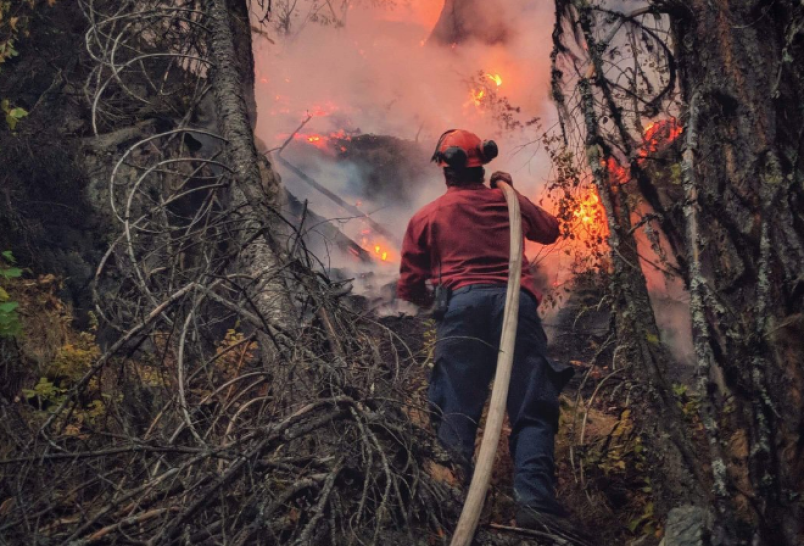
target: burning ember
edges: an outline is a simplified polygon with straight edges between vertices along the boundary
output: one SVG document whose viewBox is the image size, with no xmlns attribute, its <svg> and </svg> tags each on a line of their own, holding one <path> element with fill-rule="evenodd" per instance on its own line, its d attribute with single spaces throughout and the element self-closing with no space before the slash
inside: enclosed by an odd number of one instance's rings
<svg viewBox="0 0 804 546">
<path fill-rule="evenodd" d="M 361 232 L 361 238 L 360 243 L 362 248 L 369 252 L 377 260 L 384 262 L 395 261 L 391 259 L 393 252 L 389 244 L 373 234 L 372 230 L 368 228 L 364 228 Z"/>
<path fill-rule="evenodd" d="M 474 86 L 470 90 L 470 98 L 463 106 L 468 106 L 474 104 L 474 106 L 480 108 L 484 102 L 488 101 L 496 93 L 496 89 L 502 86 L 503 82 L 501 75 L 497 73 L 486 73 L 480 72 L 474 81 Z M 493 84 L 488 82 L 493 82 Z"/>
<path fill-rule="evenodd" d="M 473 89 L 471 91 L 472 101 L 475 105 L 479 107 L 481 105 L 482 101 L 486 94 L 485 90 L 481 90 L 477 91 Z"/>
<path fill-rule="evenodd" d="M 302 143 L 311 145 L 321 150 L 329 152 L 333 150 L 335 143 L 339 144 L 343 142 L 352 140 L 353 135 L 342 129 L 328 134 L 310 133 L 297 133 L 293 135 L 293 140 Z M 290 135 L 286 134 L 278 134 L 276 138 L 279 141 L 285 141 Z M 342 143 L 339 148 L 342 152 L 346 150 Z"/>
<path fill-rule="evenodd" d="M 676 118 L 672 117 L 670 118 L 650 123 L 644 130 L 643 141 L 642 146 L 639 152 L 640 157 L 646 157 L 662 149 L 671 143 L 682 134 L 683 128 L 678 122 Z"/>
<path fill-rule="evenodd" d="M 612 183 L 621 184 L 627 183 L 630 179 L 630 173 L 628 168 L 623 167 L 617 159 L 613 157 L 610 157 L 604 162 L 609 175 L 609 179 Z"/>
<path fill-rule="evenodd" d="M 666 119 L 653 122 L 646 127 L 643 134 L 643 140 L 637 152 L 637 162 L 640 166 L 645 159 L 670 145 L 683 132 L 683 128 L 673 116 Z M 617 184 L 625 184 L 631 180 L 630 169 L 624 167 L 615 157 L 609 157 L 605 162 L 605 166 L 608 172 L 611 182 Z"/>
</svg>

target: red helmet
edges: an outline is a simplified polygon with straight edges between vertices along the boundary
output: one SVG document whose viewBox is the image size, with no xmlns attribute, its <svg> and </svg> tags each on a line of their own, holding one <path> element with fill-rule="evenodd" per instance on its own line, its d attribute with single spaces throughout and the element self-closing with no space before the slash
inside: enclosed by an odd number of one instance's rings
<svg viewBox="0 0 804 546">
<path fill-rule="evenodd" d="M 462 168 L 467 167 L 479 167 L 489 162 L 498 155 L 498 148 L 495 142 L 491 140 L 482 141 L 477 135 L 468 131 L 459 129 L 447 130 L 440 138 L 431 161 L 438 163 L 442 167 Z"/>
</svg>

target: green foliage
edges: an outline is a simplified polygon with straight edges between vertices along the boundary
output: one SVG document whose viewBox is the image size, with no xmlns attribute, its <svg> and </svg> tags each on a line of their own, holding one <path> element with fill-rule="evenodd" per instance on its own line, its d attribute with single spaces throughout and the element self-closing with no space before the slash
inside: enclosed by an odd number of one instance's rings
<svg viewBox="0 0 804 546">
<path fill-rule="evenodd" d="M 38 409 L 41 410 L 47 406 L 60 404 L 64 398 L 65 389 L 59 387 L 46 377 L 42 377 L 33 389 L 23 389 L 23 394 L 29 402 L 35 402 Z"/>
<path fill-rule="evenodd" d="M 642 536 L 654 534 L 656 529 L 655 525 L 654 510 L 654 502 L 649 502 L 645 505 L 643 513 L 629 521 L 627 527 L 630 532 L 635 533 L 639 530 Z"/>
<path fill-rule="evenodd" d="M 36 10 L 45 4 L 51 7 L 55 4 L 56 0 L 0 0 L 0 71 L 6 62 L 18 56 L 17 43 L 21 37 L 29 36 L 28 28 L 30 20 Z M 5 115 L 5 121 L 11 131 L 15 131 L 19 121 L 29 114 L 24 108 L 11 105 L 8 99 L 0 101 L 0 107 Z"/>
<path fill-rule="evenodd" d="M 31 17 L 36 9 L 45 4 L 51 7 L 55 4 L 57 0 L 0 0 L 0 65 L 19 54 L 14 46 L 21 36 L 28 36 L 28 25 Z"/>
<path fill-rule="evenodd" d="M 19 121 L 28 115 L 28 111 L 20 107 L 12 107 L 7 99 L 0 101 L 0 107 L 5 115 L 6 124 L 11 131 L 15 131 Z"/>
<path fill-rule="evenodd" d="M 19 303 L 11 300 L 4 284 L 21 276 L 23 271 L 19 268 L 14 266 L 16 262 L 10 251 L 5 251 L 0 256 L 0 338 L 9 338 L 18 336 L 21 332 L 22 326 L 17 311 Z"/>
<path fill-rule="evenodd" d="M 81 332 L 75 342 L 64 344 L 59 350 L 48 371 L 49 376 L 60 379 L 62 383 L 70 385 L 80 379 L 91 366 L 100 354 L 93 334 L 89 332 Z"/>
<path fill-rule="evenodd" d="M 61 346 L 43 375 L 33 389 L 24 389 L 23 393 L 29 403 L 35 407 L 43 419 L 64 401 L 67 394 L 94 364 L 100 354 L 93 332 L 81 332 L 73 336 Z M 122 393 L 114 395 L 102 392 L 99 378 L 93 378 L 87 385 L 79 404 L 69 416 L 69 421 L 64 423 L 65 434 L 78 436 L 83 433 L 85 424 L 94 425 L 98 419 L 106 414 L 110 403 L 122 400 Z"/>
<path fill-rule="evenodd" d="M 694 393 L 690 393 L 688 387 L 683 384 L 673 384 L 672 388 L 673 392 L 677 399 L 677 404 L 681 410 L 684 417 L 688 422 L 699 425 L 699 413 L 701 401 L 700 396 Z"/>
<path fill-rule="evenodd" d="M 607 435 L 598 439 L 595 445 L 591 445 L 581 456 L 581 463 L 589 469 L 587 480 L 597 476 L 606 476 L 605 483 L 619 483 L 628 490 L 628 515 L 623 520 L 625 529 L 631 534 L 642 537 L 659 535 L 660 525 L 654 513 L 653 486 L 648 473 L 647 448 L 641 435 L 635 430 L 631 409 L 626 407 L 621 410 L 619 417 Z"/>
</svg>

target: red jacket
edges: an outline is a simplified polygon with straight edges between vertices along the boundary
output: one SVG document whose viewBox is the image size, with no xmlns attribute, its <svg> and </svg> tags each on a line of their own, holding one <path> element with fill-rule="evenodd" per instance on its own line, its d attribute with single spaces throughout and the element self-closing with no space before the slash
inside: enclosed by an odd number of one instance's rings
<svg viewBox="0 0 804 546">
<path fill-rule="evenodd" d="M 488 188 L 481 183 L 447 189 L 447 193 L 419 210 L 410 221 L 403 241 L 399 282 L 397 288 L 398 298 L 424 306 L 430 303 L 432 297 L 424 283 L 429 279 L 434 284 L 440 283 L 454 290 L 471 284 L 507 284 L 509 255 L 509 220 L 507 204 L 501 190 Z M 558 238 L 559 230 L 557 219 L 519 194 L 524 234 L 527 239 L 543 244 L 551 244 Z M 541 297 L 527 262 L 523 261 L 521 286 L 541 301 Z"/>
</svg>

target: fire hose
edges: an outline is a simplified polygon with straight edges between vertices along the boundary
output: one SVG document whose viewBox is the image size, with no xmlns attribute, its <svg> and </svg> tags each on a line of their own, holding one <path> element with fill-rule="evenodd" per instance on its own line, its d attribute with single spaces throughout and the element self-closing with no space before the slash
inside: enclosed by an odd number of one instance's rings
<svg viewBox="0 0 804 546">
<path fill-rule="evenodd" d="M 523 255 L 523 241 L 520 205 L 516 192 L 510 185 L 498 180 L 497 185 L 503 192 L 508 206 L 510 229 L 510 247 L 509 272 L 502 330 L 496 370 L 491 399 L 480 449 L 468 494 L 450 546 L 469 546 L 475 533 L 488 487 L 502 429 L 513 362 L 519 311 L 520 285 Z"/>
</svg>

